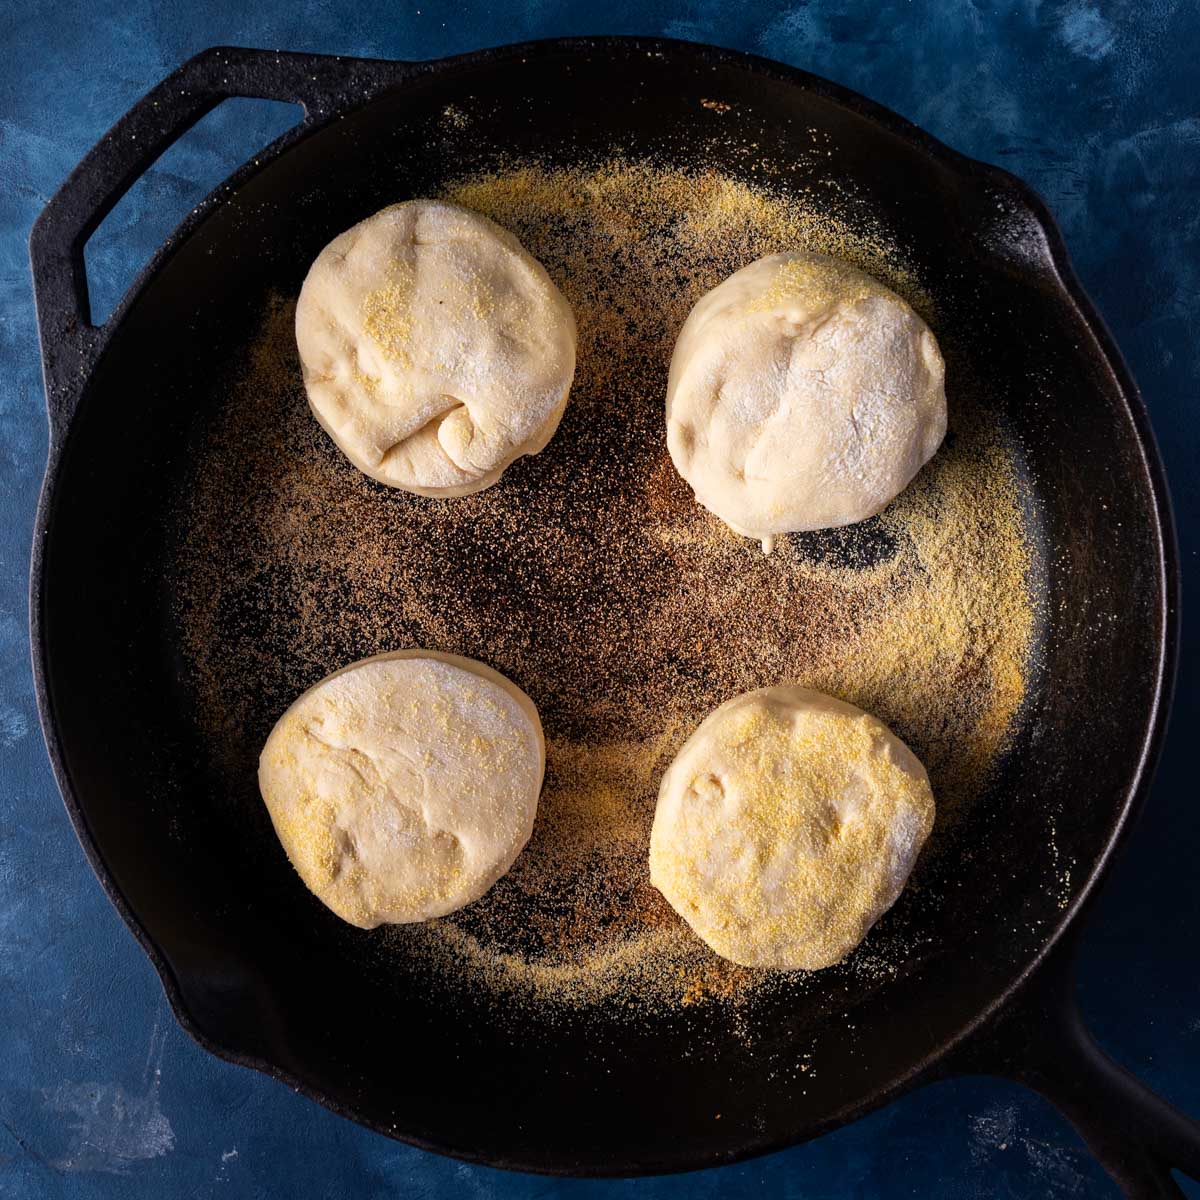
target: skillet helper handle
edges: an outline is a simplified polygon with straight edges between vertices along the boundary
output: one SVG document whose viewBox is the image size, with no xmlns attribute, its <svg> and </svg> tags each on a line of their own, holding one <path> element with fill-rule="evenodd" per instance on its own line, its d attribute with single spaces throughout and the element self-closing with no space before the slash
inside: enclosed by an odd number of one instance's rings
<svg viewBox="0 0 1200 1200">
<path fill-rule="evenodd" d="M 30 253 L 52 441 L 60 437 L 68 425 L 84 382 L 104 347 L 106 327 L 92 325 L 83 250 L 88 239 L 125 193 L 171 144 L 225 99 L 235 97 L 277 100 L 303 105 L 305 124 L 315 124 L 345 84 L 345 69 L 339 60 L 239 48 L 212 48 L 190 59 L 137 103 L 84 157 L 39 215 L 30 236 Z"/>
<path fill-rule="evenodd" d="M 1200 1180 L 1200 1125 L 1159 1097 L 1101 1050 L 1084 1026 L 1075 997 L 1075 946 L 1055 949 L 989 1035 L 970 1052 L 966 1069 L 1008 1077 L 1041 1093 L 1067 1117 L 1099 1161 L 1131 1200 L 1187 1200 L 1171 1174 L 1172 1167 Z"/>
</svg>

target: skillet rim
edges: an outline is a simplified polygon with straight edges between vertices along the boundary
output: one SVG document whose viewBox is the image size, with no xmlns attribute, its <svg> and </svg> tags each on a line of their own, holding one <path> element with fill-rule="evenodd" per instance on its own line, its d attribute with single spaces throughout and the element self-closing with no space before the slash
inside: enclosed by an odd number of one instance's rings
<svg viewBox="0 0 1200 1200">
<path fill-rule="evenodd" d="M 1035 189 L 1008 171 L 960 153 L 887 107 L 810 72 L 742 51 L 670 38 L 607 35 L 542 39 L 498 46 L 444 58 L 418 61 L 365 58 L 216 46 L 191 57 L 163 82 L 199 66 L 240 60 L 252 67 L 257 54 L 366 73 L 369 83 L 356 99 L 338 94 L 330 105 L 306 107 L 305 118 L 238 168 L 193 208 L 144 265 L 102 327 L 88 328 L 92 345 L 74 348 L 82 363 L 75 407 L 57 428 L 51 410 L 47 462 L 36 511 L 30 571 L 29 620 L 35 696 L 52 771 L 82 849 L 103 890 L 154 966 L 177 1022 L 196 1043 L 215 1056 L 278 1080 L 338 1115 L 405 1144 L 474 1164 L 551 1176 L 620 1177 L 674 1173 L 735 1163 L 802 1143 L 858 1119 L 915 1087 L 1008 1008 L 1056 949 L 1068 947 L 1082 930 L 1082 918 L 1144 806 L 1163 745 L 1178 671 L 1180 625 L 1178 543 L 1165 470 L 1144 401 L 1109 330 L 1076 275 L 1058 224 Z M 228 1047 L 205 1032 L 188 1008 L 185 993 L 167 959 L 109 875 L 68 768 L 51 695 L 42 605 L 47 540 L 51 536 L 62 458 L 78 404 L 128 312 L 181 245 L 233 193 L 293 147 L 338 119 L 418 80 L 512 60 L 598 53 L 620 56 L 640 55 L 734 68 L 801 89 L 875 124 L 930 160 L 974 182 L 997 189 L 1031 216 L 1045 241 L 1054 286 L 1090 333 L 1130 420 L 1154 506 L 1160 631 L 1155 666 L 1155 687 L 1132 780 L 1103 847 L 1073 897 L 1033 955 L 1005 988 L 959 1029 L 904 1073 L 792 1135 L 747 1141 L 740 1149 L 701 1161 L 664 1154 L 652 1161 L 606 1165 L 534 1162 L 519 1156 L 487 1156 L 457 1144 L 407 1135 L 359 1113 L 311 1083 L 268 1060 Z M 31 255 L 51 232 L 56 211 L 67 206 L 69 187 L 86 165 L 78 165 L 33 223 Z M 143 96 L 96 145 L 104 145 L 143 104 Z"/>
</svg>

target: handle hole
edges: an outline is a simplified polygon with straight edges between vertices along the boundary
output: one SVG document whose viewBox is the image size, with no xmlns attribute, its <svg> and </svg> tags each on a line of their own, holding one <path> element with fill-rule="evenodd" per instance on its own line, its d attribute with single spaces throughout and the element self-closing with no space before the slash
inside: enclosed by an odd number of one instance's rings
<svg viewBox="0 0 1200 1200">
<path fill-rule="evenodd" d="M 83 252 L 88 288 L 91 323 L 98 326 L 107 320 L 149 258 L 196 205 L 236 169 L 303 118 L 303 108 L 297 104 L 267 100 L 232 98 L 223 101 L 172 144 L 148 167 L 88 239 Z"/>
</svg>

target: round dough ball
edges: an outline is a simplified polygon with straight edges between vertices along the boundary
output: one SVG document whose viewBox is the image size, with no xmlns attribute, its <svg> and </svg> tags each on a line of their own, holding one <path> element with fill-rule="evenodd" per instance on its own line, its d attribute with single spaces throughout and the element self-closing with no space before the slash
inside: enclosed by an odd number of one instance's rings
<svg viewBox="0 0 1200 1200">
<path fill-rule="evenodd" d="M 650 879 L 695 932 L 717 953 L 743 966 L 817 970 L 834 964 L 853 950 L 901 892 L 934 822 L 935 806 L 925 770 L 908 748 L 878 720 L 849 704 L 797 685 L 749 691 L 710 713 L 684 745 L 662 779 L 650 843 Z"/>
<path fill-rule="evenodd" d="M 696 303 L 679 334 L 671 363 L 667 399 L 668 444 L 672 460 L 701 503 L 737 532 L 761 540 L 769 552 L 776 534 L 849 525 L 875 515 L 894 499 L 938 449 L 947 428 L 943 361 L 933 334 L 909 305 L 870 276 L 836 259 L 812 253 L 785 253 L 762 258 L 728 278 Z"/>
<path fill-rule="evenodd" d="M 318 256 L 305 279 L 296 311 L 296 334 L 306 390 L 313 413 L 346 456 L 362 471 L 386 484 L 428 496 L 459 496 L 489 487 L 516 457 L 539 452 L 553 435 L 564 410 L 575 367 L 575 326 L 572 311 L 541 265 L 525 251 L 513 235 L 479 214 L 442 201 L 414 200 L 382 210 L 334 239 Z"/>
<path fill-rule="evenodd" d="M 545 745 L 537 710 L 527 695 L 497 672 L 472 659 L 422 650 L 407 650 L 368 658 L 331 674 L 300 696 L 277 722 L 262 751 L 258 775 L 260 790 L 281 843 L 307 887 L 342 919 L 361 928 L 420 921 L 449 913 L 479 898 L 505 873 L 530 838 L 544 772 Z"/>
</svg>

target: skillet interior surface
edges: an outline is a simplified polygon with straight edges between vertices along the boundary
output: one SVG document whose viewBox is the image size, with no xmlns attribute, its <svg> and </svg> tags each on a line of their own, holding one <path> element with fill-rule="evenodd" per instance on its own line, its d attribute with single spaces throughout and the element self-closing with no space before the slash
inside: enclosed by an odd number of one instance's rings
<svg viewBox="0 0 1200 1200">
<path fill-rule="evenodd" d="M 112 882 L 162 961 L 174 1003 L 193 1032 L 219 1053 L 280 1074 L 337 1110 L 400 1138 L 465 1157 L 536 1170 L 608 1173 L 706 1166 L 808 1137 L 881 1101 L 916 1073 L 1025 968 L 1059 925 L 1127 807 L 1158 686 L 1162 602 L 1155 506 L 1132 419 L 1099 345 L 1061 287 L 1037 222 L 1001 176 L 936 158 L 819 92 L 732 62 L 624 47 L 590 55 L 550 50 L 451 64 L 328 125 L 258 171 L 185 240 L 129 308 L 72 425 L 50 513 L 42 596 L 47 688 L 65 769 Z M 629 1014 L 604 1003 L 577 1011 L 497 998 L 474 988 L 442 989 L 419 964 L 392 953 L 381 970 L 377 936 L 339 926 L 294 880 L 256 800 L 252 753 L 288 699 L 264 685 L 260 711 L 221 738 L 199 718 L 176 600 L 181 543 L 188 535 L 179 500 L 212 465 L 203 457 L 228 413 L 229 365 L 243 360 L 269 306 L 296 294 L 309 262 L 332 235 L 391 201 L 442 191 L 448 180 L 526 157 L 564 168 L 620 153 L 753 179 L 757 158 L 770 159 L 796 185 L 838 179 L 846 218 L 904 248 L 950 356 L 982 380 L 1013 439 L 1026 506 L 1040 619 L 1032 680 L 1011 742 L 988 789 L 962 817 L 955 844 L 970 851 L 940 855 L 880 927 L 905 953 L 883 974 L 830 971 L 803 989 L 756 993 L 737 1014 L 709 1002 Z M 391 647 L 355 633 L 310 668 L 310 682 L 343 663 L 350 643 L 363 654 Z M 560 439 L 538 460 L 515 466 L 500 487 L 532 489 Z M 351 624 L 371 596 L 349 584 L 337 621 Z M 258 547 L 241 545 L 219 569 L 252 574 Z M 245 636 L 245 613 L 229 612 L 229 636 Z M 512 579 L 511 603 L 519 608 L 527 583 Z M 487 644 L 445 647 L 490 658 Z M 446 121 L 447 109 L 469 112 L 470 122 Z"/>
</svg>

